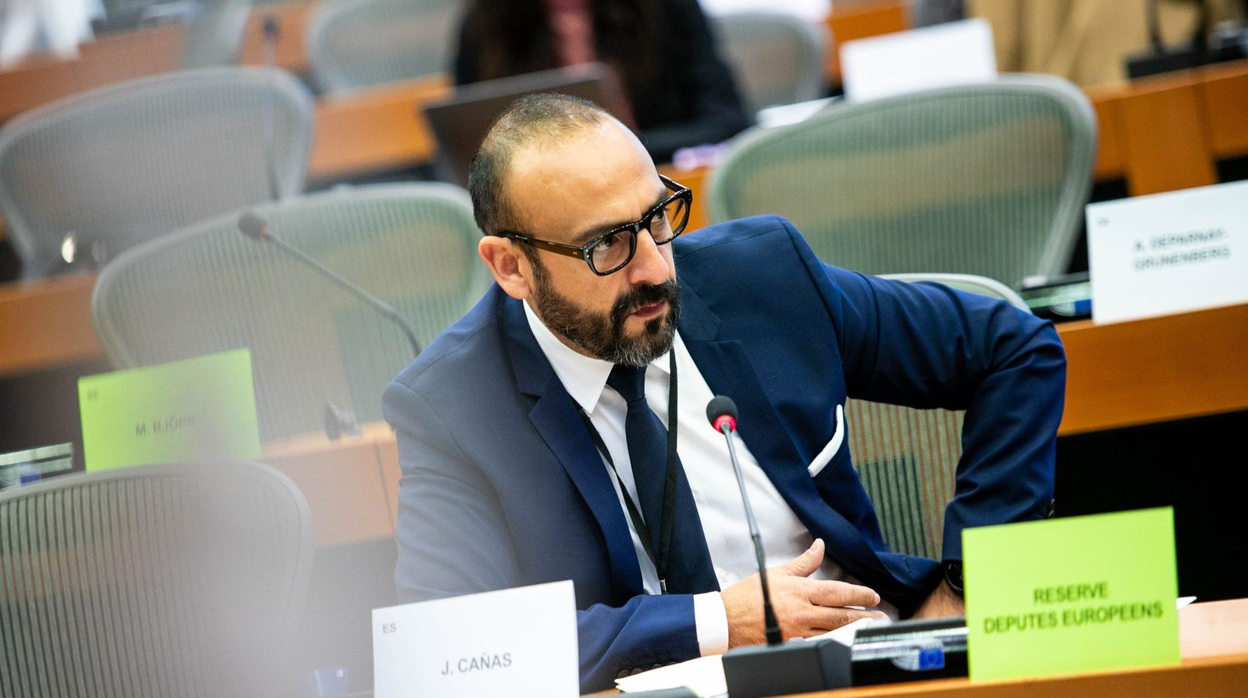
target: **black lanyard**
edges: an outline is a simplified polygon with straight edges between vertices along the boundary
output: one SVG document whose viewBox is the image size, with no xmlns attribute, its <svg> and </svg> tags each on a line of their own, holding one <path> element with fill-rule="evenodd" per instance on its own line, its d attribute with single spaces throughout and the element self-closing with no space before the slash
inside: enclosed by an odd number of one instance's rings
<svg viewBox="0 0 1248 698">
<path fill-rule="evenodd" d="M 644 550 L 655 567 L 659 580 L 661 593 L 667 593 L 666 579 L 674 522 L 677 481 L 677 372 L 673 346 L 669 353 L 669 368 L 670 372 L 667 435 L 667 460 L 660 523 L 660 543 L 657 556 L 651 542 L 648 530 L 636 504 L 630 495 L 615 466 L 614 462 L 599 433 L 586 413 L 577 406 L 587 430 L 615 478 L 625 502 L 627 512 Z"/>
</svg>

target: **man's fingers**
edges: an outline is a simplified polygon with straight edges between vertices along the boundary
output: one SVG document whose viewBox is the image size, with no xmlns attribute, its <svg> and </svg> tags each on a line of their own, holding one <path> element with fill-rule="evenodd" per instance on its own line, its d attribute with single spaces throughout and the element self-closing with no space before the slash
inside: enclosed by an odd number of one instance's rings
<svg viewBox="0 0 1248 698">
<path fill-rule="evenodd" d="M 844 607 L 849 606 L 872 607 L 879 605 L 880 599 L 878 593 L 868 587 L 836 581 L 822 580 L 809 580 L 804 584 L 807 597 L 812 604 L 825 607 Z"/>
<path fill-rule="evenodd" d="M 808 549 L 800 555 L 784 563 L 776 568 L 780 573 L 794 576 L 807 577 L 819 568 L 824 558 L 824 542 L 820 539 L 816 539 Z"/>
<path fill-rule="evenodd" d="M 809 636 L 820 634 L 833 630 L 863 618 L 882 619 L 887 617 L 883 612 L 842 608 L 829 608 L 813 607 L 806 624 L 809 628 Z"/>
</svg>

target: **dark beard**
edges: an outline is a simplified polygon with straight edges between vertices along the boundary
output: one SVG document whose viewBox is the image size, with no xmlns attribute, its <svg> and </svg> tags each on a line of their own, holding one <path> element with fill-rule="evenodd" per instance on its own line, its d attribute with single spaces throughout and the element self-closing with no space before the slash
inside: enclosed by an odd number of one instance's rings
<svg viewBox="0 0 1248 698">
<path fill-rule="evenodd" d="M 621 296 L 607 314 L 597 314 L 581 308 L 552 288 L 544 268 L 533 264 L 535 281 L 533 303 L 536 311 L 548 328 L 561 335 L 586 354 L 614 364 L 641 368 L 669 351 L 672 344 L 679 315 L 679 286 L 674 279 L 658 285 L 647 285 L 636 288 Z M 646 322 L 641 333 L 635 337 L 625 336 L 624 325 L 630 314 L 640 307 L 667 300 L 669 308 L 665 314 Z"/>
</svg>

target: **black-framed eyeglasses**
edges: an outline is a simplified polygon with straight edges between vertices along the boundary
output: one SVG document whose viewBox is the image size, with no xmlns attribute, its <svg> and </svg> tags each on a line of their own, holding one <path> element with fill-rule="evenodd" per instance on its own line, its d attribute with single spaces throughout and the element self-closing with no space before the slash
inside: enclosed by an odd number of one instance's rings
<svg viewBox="0 0 1248 698">
<path fill-rule="evenodd" d="M 673 194 L 651 209 L 637 221 L 618 226 L 597 236 L 582 246 L 578 246 L 542 240 L 513 231 L 500 231 L 498 235 L 554 253 L 566 256 L 582 258 L 594 273 L 601 276 L 610 274 L 626 266 L 634 256 L 637 248 L 637 237 L 641 230 L 648 231 L 657 246 L 670 242 L 684 232 L 687 225 L 692 201 L 692 190 L 660 174 L 662 182 Z"/>
</svg>

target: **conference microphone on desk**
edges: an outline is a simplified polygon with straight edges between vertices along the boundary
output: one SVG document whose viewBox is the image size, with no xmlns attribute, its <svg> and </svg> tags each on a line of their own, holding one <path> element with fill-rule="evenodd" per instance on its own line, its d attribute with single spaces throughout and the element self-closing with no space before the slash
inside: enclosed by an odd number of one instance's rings
<svg viewBox="0 0 1248 698">
<path fill-rule="evenodd" d="M 411 344 L 414 356 L 422 351 L 413 329 L 395 308 L 361 288 L 316 260 L 277 237 L 271 234 L 266 221 L 252 211 L 247 211 L 240 216 L 237 224 L 238 228 L 245 236 L 260 242 L 271 243 L 288 255 L 292 257 L 321 274 L 390 320 L 402 330 Z"/>
<path fill-rule="evenodd" d="M 759 698 L 816 691 L 851 686 L 851 649 L 832 639 L 784 641 L 771 602 L 765 558 L 758 526 L 750 504 L 733 438 L 738 418 L 736 404 L 729 398 L 718 394 L 707 404 L 707 416 L 712 426 L 724 435 L 744 507 L 745 515 L 755 551 L 762 591 L 766 645 L 734 648 L 725 653 L 722 660 L 728 693 L 732 698 Z"/>
<path fill-rule="evenodd" d="M 707 404 L 707 415 L 715 429 L 724 435 L 742 499 L 746 518 L 755 551 L 762 591 L 765 629 L 765 637 L 769 646 L 781 645 L 783 640 L 771 600 L 764 552 L 761 541 L 761 537 L 745 487 L 743 475 L 736 453 L 732 433 L 736 431 L 737 411 L 735 403 L 728 397 L 720 395 L 715 397 Z"/>
</svg>

